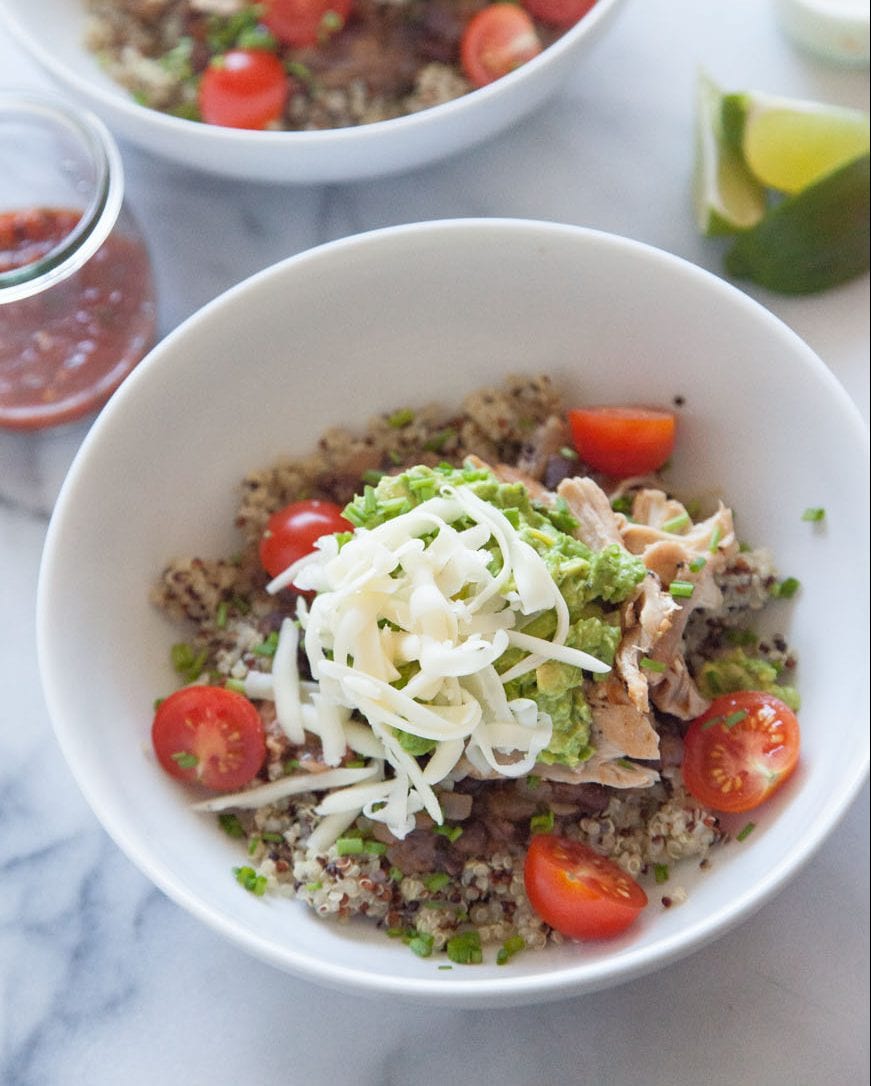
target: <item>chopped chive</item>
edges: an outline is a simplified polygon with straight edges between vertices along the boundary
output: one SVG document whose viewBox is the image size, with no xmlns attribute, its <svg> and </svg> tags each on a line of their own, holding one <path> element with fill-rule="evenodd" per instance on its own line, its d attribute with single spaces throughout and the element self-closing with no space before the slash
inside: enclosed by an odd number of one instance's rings
<svg viewBox="0 0 871 1086">
<path fill-rule="evenodd" d="M 483 959 L 480 937 L 477 929 L 460 933 L 448 940 L 446 947 L 446 951 L 450 960 L 458 964 L 480 964 Z"/>
<path fill-rule="evenodd" d="M 263 896 L 267 886 L 267 880 L 265 876 L 257 874 L 255 870 L 249 866 L 237 867 L 232 869 L 237 882 L 247 890 L 256 896 Z"/>
<path fill-rule="evenodd" d="M 215 622 L 217 627 L 222 629 L 226 627 L 228 614 L 228 606 L 226 601 L 221 601 L 218 606 L 216 613 Z"/>
<path fill-rule="evenodd" d="M 500 948 L 497 953 L 496 960 L 497 965 L 504 965 L 516 954 L 526 948 L 526 942 L 522 935 L 516 934 L 507 939 Z"/>
<path fill-rule="evenodd" d="M 277 843 L 282 843 L 285 841 L 283 834 L 274 832 L 264 832 L 260 835 L 264 842 Z"/>
<path fill-rule="evenodd" d="M 404 877 L 403 872 L 396 866 L 392 866 L 389 870 L 389 877 L 393 882 L 397 883 L 401 882 Z"/>
<path fill-rule="evenodd" d="M 443 824 L 434 827 L 434 832 L 439 835 L 446 837 L 452 843 L 456 841 L 463 833 L 463 827 L 455 825 Z"/>
<path fill-rule="evenodd" d="M 437 892 L 445 888 L 451 881 L 450 876 L 444 872 L 437 872 L 423 877 L 424 886 L 431 892 Z"/>
<path fill-rule="evenodd" d="M 526 777 L 527 788 L 530 790 L 535 790 L 541 785 L 541 778 L 535 774 L 531 774 Z"/>
<path fill-rule="evenodd" d="M 335 843 L 336 852 L 339 856 L 350 855 L 357 855 L 363 853 L 364 849 L 364 844 L 362 838 L 356 837 L 346 837 L 337 839 Z"/>
<path fill-rule="evenodd" d="M 285 760 L 282 766 L 283 772 L 287 775 L 291 774 L 292 772 L 300 767 L 300 761 L 296 758 L 292 758 Z"/>
<path fill-rule="evenodd" d="M 376 469 L 368 469 L 363 473 L 362 478 L 364 482 L 376 486 L 380 481 L 384 474 L 384 473 Z"/>
<path fill-rule="evenodd" d="M 563 459 L 575 461 L 579 459 L 577 451 L 573 448 L 569 446 L 564 446 L 559 449 L 559 454 Z"/>
<path fill-rule="evenodd" d="M 758 635 L 751 629 L 733 628 L 725 630 L 724 637 L 728 643 L 735 646 L 754 646 L 758 641 Z"/>
<path fill-rule="evenodd" d="M 808 507 L 803 513 L 801 518 L 803 521 L 814 522 L 821 522 L 825 517 L 825 509 L 821 507 Z"/>
<path fill-rule="evenodd" d="M 171 755 L 172 760 L 183 769 L 188 769 L 196 767 L 199 763 L 198 757 L 192 753 L 187 751 L 178 751 Z"/>
<path fill-rule="evenodd" d="M 691 523 L 688 513 L 684 512 L 664 522 L 661 526 L 662 530 L 669 533 L 674 533 L 685 527 Z"/>
<path fill-rule="evenodd" d="M 442 971 L 447 970 L 452 970 L 453 966 L 449 964 L 439 964 L 438 969 Z"/>
<path fill-rule="evenodd" d="M 392 413 L 387 420 L 389 426 L 398 429 L 406 427 L 414 421 L 415 417 L 414 411 L 409 408 L 401 408 Z"/>
<path fill-rule="evenodd" d="M 748 713 L 746 710 L 738 710 L 729 714 L 722 720 L 725 727 L 730 729 L 748 717 Z"/>
<path fill-rule="evenodd" d="M 246 690 L 245 683 L 241 680 L 231 678 L 227 678 L 224 684 L 226 688 L 234 692 L 244 695 Z"/>
<path fill-rule="evenodd" d="M 694 589 L 694 585 L 690 582 L 679 580 L 673 580 L 669 586 L 669 592 L 672 597 L 677 598 L 689 598 L 693 595 Z"/>
<path fill-rule="evenodd" d="M 720 526 L 716 525 L 712 533 L 709 543 L 709 552 L 713 553 L 718 550 L 722 534 Z"/>
<path fill-rule="evenodd" d="M 278 645 L 278 632 L 273 630 L 264 641 L 254 647 L 252 651 L 257 655 L 270 657 L 274 656 Z"/>
<path fill-rule="evenodd" d="M 409 948 L 416 954 L 421 957 L 427 957 L 431 956 L 433 948 L 434 938 L 431 934 L 416 932 L 408 941 Z"/>
<path fill-rule="evenodd" d="M 316 881 L 305 884 L 305 890 L 310 893 L 313 893 L 321 889 L 323 885 L 321 881 Z"/>
<path fill-rule="evenodd" d="M 723 723 L 723 718 L 721 715 L 717 715 L 710 718 L 701 725 L 700 730 L 707 730 L 718 724 Z"/>
<path fill-rule="evenodd" d="M 434 434 L 424 443 L 423 448 L 428 451 L 436 452 L 440 453 L 449 442 L 457 436 L 456 431 L 452 428 L 448 427 L 439 431 Z"/>
<path fill-rule="evenodd" d="M 665 883 L 669 878 L 669 868 L 667 864 L 661 863 L 657 863 L 654 867 L 654 877 L 657 884 Z"/>
<path fill-rule="evenodd" d="M 555 818 L 553 810 L 548 810 L 547 812 L 538 814 L 532 817 L 529 824 L 531 833 L 548 833 L 553 829 Z"/>
<path fill-rule="evenodd" d="M 697 572 L 704 568 L 707 563 L 707 559 L 702 556 L 698 556 L 689 563 L 689 569 L 693 572 Z"/>
<path fill-rule="evenodd" d="M 344 763 L 344 768 L 362 768 L 365 764 L 365 760 L 359 758 L 349 760 Z"/>
<path fill-rule="evenodd" d="M 245 834 L 244 828 L 236 815 L 230 812 L 218 814 L 218 822 L 222 830 L 229 836 L 235 838 L 242 838 Z"/>
<path fill-rule="evenodd" d="M 382 855 L 386 853 L 387 849 L 387 845 L 383 842 L 372 840 L 366 840 L 363 844 L 363 851 L 368 854 L 375 855 Z"/>
<path fill-rule="evenodd" d="M 402 463 L 403 457 L 399 451 L 395 449 L 388 450 L 388 457 L 394 466 L 398 466 Z"/>
<path fill-rule="evenodd" d="M 800 581 L 794 577 L 788 577 L 783 580 L 774 584 L 770 590 L 770 594 L 773 598 L 790 599 L 794 597 L 800 587 Z"/>
<path fill-rule="evenodd" d="M 736 841 L 743 841 L 752 833 L 755 828 L 755 823 L 749 821 L 736 836 Z"/>
<path fill-rule="evenodd" d="M 651 671 L 661 673 L 667 671 L 667 666 L 664 662 L 655 660 L 649 657 L 645 656 L 640 659 L 639 664 L 641 668 Z"/>
<path fill-rule="evenodd" d="M 622 513 L 627 516 L 631 514 L 633 503 L 632 495 L 625 494 L 611 500 L 612 511 Z"/>
</svg>

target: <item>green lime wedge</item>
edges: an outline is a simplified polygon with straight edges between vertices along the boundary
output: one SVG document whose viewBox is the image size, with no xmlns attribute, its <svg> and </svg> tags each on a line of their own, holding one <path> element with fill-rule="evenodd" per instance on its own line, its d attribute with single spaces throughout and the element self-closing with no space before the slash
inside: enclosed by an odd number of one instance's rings
<svg viewBox="0 0 871 1086">
<path fill-rule="evenodd" d="M 869 154 L 864 154 L 772 207 L 756 227 L 739 235 L 725 257 L 725 269 L 732 276 L 753 281 L 771 290 L 786 293 L 810 293 L 831 287 L 869 270 L 869 209 Z"/>
<path fill-rule="evenodd" d="M 789 194 L 798 193 L 849 162 L 871 151 L 871 133 L 868 115 L 859 110 L 753 92 L 723 95 L 721 122 L 725 141 L 734 151 L 739 151 L 751 173 L 761 185 Z"/>
<path fill-rule="evenodd" d="M 751 175 L 738 152 L 725 141 L 722 126 L 722 94 L 706 74 L 700 73 L 697 84 L 695 143 L 695 165 L 693 181 L 693 195 L 698 227 L 702 235 L 711 236 L 731 234 L 754 226 L 763 216 L 766 204 L 763 188 Z"/>
</svg>

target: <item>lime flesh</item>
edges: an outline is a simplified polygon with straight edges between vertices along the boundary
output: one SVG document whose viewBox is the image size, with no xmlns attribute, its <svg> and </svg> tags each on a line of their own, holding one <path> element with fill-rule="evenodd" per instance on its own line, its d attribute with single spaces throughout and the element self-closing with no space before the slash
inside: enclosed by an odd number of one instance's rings
<svg viewBox="0 0 871 1086">
<path fill-rule="evenodd" d="M 869 152 L 869 117 L 862 111 L 753 93 L 724 96 L 723 111 L 731 142 L 737 142 L 736 136 L 740 137 L 740 149 L 747 167 L 761 184 L 787 194 L 796 194 L 850 162 Z"/>
</svg>

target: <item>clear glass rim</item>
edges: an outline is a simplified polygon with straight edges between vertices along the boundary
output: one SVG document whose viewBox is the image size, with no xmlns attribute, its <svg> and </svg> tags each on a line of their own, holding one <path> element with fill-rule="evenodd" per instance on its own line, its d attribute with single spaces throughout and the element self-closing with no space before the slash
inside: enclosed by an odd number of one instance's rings
<svg viewBox="0 0 871 1086">
<path fill-rule="evenodd" d="M 98 251 L 115 225 L 123 200 L 123 164 L 115 141 L 102 121 L 85 109 L 73 109 L 50 95 L 0 91 L 0 121 L 6 118 L 47 120 L 72 132 L 86 149 L 95 165 L 96 183 L 91 197 L 74 229 L 53 248 L 37 260 L 0 274 L 0 304 L 20 300 L 41 292 L 72 275 Z"/>
</svg>

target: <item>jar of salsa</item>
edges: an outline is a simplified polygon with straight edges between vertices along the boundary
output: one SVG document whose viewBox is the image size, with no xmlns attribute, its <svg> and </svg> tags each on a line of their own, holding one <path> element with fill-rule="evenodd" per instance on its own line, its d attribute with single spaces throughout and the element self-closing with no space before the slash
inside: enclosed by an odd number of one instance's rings
<svg viewBox="0 0 871 1086">
<path fill-rule="evenodd" d="M 89 112 L 74 110 L 46 96 L 0 93 L 0 427 L 31 430 L 67 422 L 97 411 L 155 342 L 156 312 L 152 272 L 145 242 L 123 199 L 123 169 L 118 149 L 104 125 Z"/>
</svg>

